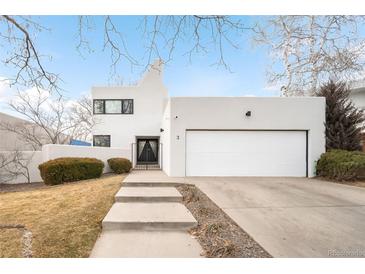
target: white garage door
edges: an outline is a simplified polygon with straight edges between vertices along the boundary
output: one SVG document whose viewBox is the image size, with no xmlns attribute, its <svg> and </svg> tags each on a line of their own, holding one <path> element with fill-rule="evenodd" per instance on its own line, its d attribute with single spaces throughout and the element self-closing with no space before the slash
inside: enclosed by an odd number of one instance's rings
<svg viewBox="0 0 365 274">
<path fill-rule="evenodd" d="M 306 177 L 306 131 L 187 131 L 186 138 L 186 176 L 289 176 Z"/>
</svg>

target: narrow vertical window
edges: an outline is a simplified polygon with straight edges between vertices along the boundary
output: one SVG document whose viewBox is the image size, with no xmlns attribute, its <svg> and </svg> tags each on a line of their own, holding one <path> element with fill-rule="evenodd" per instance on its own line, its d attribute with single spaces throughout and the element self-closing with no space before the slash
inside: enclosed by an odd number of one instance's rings
<svg viewBox="0 0 365 274">
<path fill-rule="evenodd" d="M 123 102 L 123 114 L 133 114 L 133 99 L 124 99 Z"/>
<path fill-rule="evenodd" d="M 104 100 L 101 100 L 97 99 L 93 101 L 93 113 L 96 114 L 104 114 Z"/>
</svg>

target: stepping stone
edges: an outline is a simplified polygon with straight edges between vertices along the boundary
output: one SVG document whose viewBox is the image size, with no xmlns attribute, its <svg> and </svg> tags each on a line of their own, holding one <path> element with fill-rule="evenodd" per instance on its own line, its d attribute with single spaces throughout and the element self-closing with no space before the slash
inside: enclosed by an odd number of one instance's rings
<svg viewBox="0 0 365 274">
<path fill-rule="evenodd" d="M 131 203 L 114 203 L 114 204 L 102 222 L 103 229 L 107 230 L 118 229 L 163 230 L 186 230 L 197 225 L 197 221 L 183 204 L 179 203 L 140 203 L 135 202 Z"/>
<path fill-rule="evenodd" d="M 186 231 L 156 231 L 134 230 L 126 230 L 122 231 L 118 230 L 108 230 L 102 232 L 95 244 L 90 257 L 97 258 L 199 258 L 202 251 L 200 244 Z"/>
<path fill-rule="evenodd" d="M 118 192 L 115 197 L 116 202 L 182 202 L 182 196 L 176 188 L 172 187 L 122 187 Z"/>
<path fill-rule="evenodd" d="M 174 187 L 179 185 L 180 183 L 181 182 L 167 181 L 124 181 L 123 184 L 123 186 L 130 187 Z"/>
</svg>

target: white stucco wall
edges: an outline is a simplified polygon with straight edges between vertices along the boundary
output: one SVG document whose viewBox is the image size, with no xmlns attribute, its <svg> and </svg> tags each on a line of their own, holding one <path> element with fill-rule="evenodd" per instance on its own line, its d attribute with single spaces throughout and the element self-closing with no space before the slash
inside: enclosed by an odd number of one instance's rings
<svg viewBox="0 0 365 274">
<path fill-rule="evenodd" d="M 361 109 L 365 110 L 365 88 L 359 88 L 352 90 L 352 92 L 350 94 L 350 98 L 356 107 Z"/>
<path fill-rule="evenodd" d="M 170 172 L 170 158 L 171 160 L 170 151 L 170 146 L 171 140 L 170 136 L 171 128 L 170 130 L 171 120 L 170 114 L 171 112 L 171 108 L 170 99 L 167 103 L 164 114 L 162 118 L 161 125 L 161 127 L 163 130 L 160 135 L 160 142 L 162 145 L 162 168 L 165 172 L 167 174 L 171 173 Z M 161 147 L 160 150 L 161 152 Z"/>
<path fill-rule="evenodd" d="M 187 129 L 225 129 L 276 130 L 308 130 L 308 172 L 309 176 L 313 176 L 315 172 L 315 162 L 325 150 L 325 129 L 324 125 L 325 117 L 325 99 L 316 97 L 301 98 L 263 97 L 176 97 L 170 99 L 170 129 L 166 134 L 170 135 L 170 144 L 169 151 L 170 159 L 168 169 L 164 169 L 167 174 L 171 176 L 185 176 L 185 138 Z M 249 109 L 252 113 L 252 117 L 246 117 L 245 114 Z"/>
<path fill-rule="evenodd" d="M 95 158 L 103 161 L 105 165 L 104 168 L 104 173 L 111 171 L 108 165 L 107 160 L 114 157 L 120 157 L 124 158 L 131 159 L 131 149 L 118 148 L 98 147 L 77 146 L 65 145 L 60 145 L 51 144 L 42 146 L 42 152 L 43 162 L 54 159 L 62 157 L 86 157 Z"/>
<path fill-rule="evenodd" d="M 162 81 L 162 65 L 155 63 L 142 79 L 136 86 L 128 87 L 92 87 L 92 99 L 134 99 L 134 114 L 105 114 L 93 115 L 97 120 L 97 124 L 93 130 L 93 135 L 111 135 L 111 147 L 121 147 L 125 149 L 130 149 L 132 143 L 136 143 L 136 136 L 160 136 L 161 121 L 167 101 L 168 92 Z"/>
<path fill-rule="evenodd" d="M 86 157 L 95 158 L 103 161 L 105 165 L 103 172 L 106 173 L 111 171 L 108 165 L 107 160 L 114 157 L 120 157 L 124 158 L 131 159 L 131 149 L 116 148 L 81 146 L 64 145 L 54 144 L 43 145 L 42 151 L 21 151 L 28 160 L 27 157 L 31 157 L 28 167 L 30 174 L 31 182 L 41 182 L 42 180 L 38 167 L 42 163 L 54 159 L 62 157 Z M 24 176 L 19 176 L 11 181 L 5 183 L 9 184 L 24 183 L 28 182 Z M 6 151 L 1 152 L 2 153 L 12 153 L 7 151 Z"/>
</svg>

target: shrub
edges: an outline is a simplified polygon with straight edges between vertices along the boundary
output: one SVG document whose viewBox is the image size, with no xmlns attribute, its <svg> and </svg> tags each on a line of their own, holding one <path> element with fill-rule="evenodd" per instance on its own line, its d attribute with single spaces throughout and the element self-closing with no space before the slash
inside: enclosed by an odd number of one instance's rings
<svg viewBox="0 0 365 274">
<path fill-rule="evenodd" d="M 128 159 L 122 158 L 112 158 L 107 160 L 110 168 L 116 173 L 118 174 L 125 173 L 129 172 L 132 167 L 132 163 Z"/>
<path fill-rule="evenodd" d="M 328 83 L 324 84 L 316 94 L 318 96 L 322 96 L 326 98 L 326 120 L 325 124 L 326 130 L 325 129 L 326 139 L 326 150 L 337 149 L 348 150 L 352 151 L 361 150 L 361 133 L 364 127 L 363 124 L 365 120 L 364 112 L 361 109 L 357 109 L 349 97 L 351 91 L 348 85 L 344 82 L 335 82 L 331 80 Z"/>
<path fill-rule="evenodd" d="M 64 182 L 68 182 L 89 179 L 95 178 L 99 178 L 103 172 L 104 164 L 102 161 L 94 158 L 84 158 L 71 157 L 67 158 L 59 158 L 52 160 L 46 162 L 39 165 L 40 174 L 45 184 L 50 185 L 55 185 L 60 184 Z"/>
<path fill-rule="evenodd" d="M 317 175 L 340 181 L 347 181 L 365 178 L 365 153 L 357 151 L 335 150 L 331 150 L 321 155 L 321 156 L 317 163 L 316 171 Z"/>
</svg>

